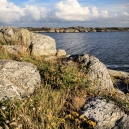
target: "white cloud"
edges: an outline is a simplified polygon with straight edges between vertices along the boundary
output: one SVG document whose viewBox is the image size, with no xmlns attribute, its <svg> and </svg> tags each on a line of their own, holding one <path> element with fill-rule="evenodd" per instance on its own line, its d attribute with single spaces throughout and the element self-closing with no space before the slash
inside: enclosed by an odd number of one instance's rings
<svg viewBox="0 0 129 129">
<path fill-rule="evenodd" d="M 26 7 L 22 9 L 24 13 L 24 15 L 25 16 L 21 17 L 24 22 L 27 20 L 28 21 L 29 19 L 30 23 L 32 21 L 33 22 L 34 21 L 38 21 L 46 19 L 44 18 L 47 17 L 48 10 L 47 9 L 43 7 L 39 7 L 39 9 L 37 6 L 31 5 L 27 5 Z"/>
<path fill-rule="evenodd" d="M 77 1 L 79 0 L 61 0 L 56 3 L 55 3 L 49 7 L 43 7 L 47 4 L 45 3 L 41 3 L 40 5 L 35 2 L 38 0 L 28 0 L 28 2 L 24 3 L 24 8 L 22 4 L 22 7 L 16 5 L 8 0 L 0 0 L 0 23 L 6 23 L 4 24 L 13 23 L 26 23 L 30 24 L 31 23 L 53 23 L 68 22 L 66 21 L 73 23 L 71 22 L 75 21 L 83 23 L 87 21 L 92 22 L 96 21 L 103 22 L 104 20 L 107 21 L 121 21 L 121 18 L 123 21 L 123 19 L 127 21 L 129 20 L 129 13 L 127 10 L 117 11 L 108 9 L 110 8 L 105 9 L 105 7 L 87 6 L 82 5 Z M 50 9 L 48 8 L 53 7 Z"/>
<path fill-rule="evenodd" d="M 20 7 L 17 6 L 12 3 L 7 1 L 8 0 L 0 0 L 0 21 L 3 22 L 9 23 L 10 22 L 19 21 L 20 18 L 23 14 L 23 12 Z"/>
<path fill-rule="evenodd" d="M 61 1 L 57 3 L 55 7 L 56 9 L 55 13 L 56 17 L 57 17 L 64 20 L 71 21 L 85 21 L 101 17 L 105 18 L 108 17 L 108 11 L 104 10 L 99 11 L 97 8 L 98 7 L 94 7 L 90 8 L 86 6 L 82 7 L 84 6 L 81 6 L 77 0 L 64 0 L 66 1 Z"/>
<path fill-rule="evenodd" d="M 39 18 L 41 18 L 39 9 L 35 6 L 29 6 L 27 5 L 23 10 L 24 14 L 24 18 L 27 19 L 27 18 L 31 21 L 37 21 L 41 19 Z"/>
<path fill-rule="evenodd" d="M 105 18 L 109 17 L 108 16 L 108 11 L 105 10 L 104 12 L 103 9 L 100 13 L 101 16 Z"/>
<path fill-rule="evenodd" d="M 122 16 L 129 17 L 129 13 L 125 12 L 123 12 Z"/>
<path fill-rule="evenodd" d="M 92 15 L 96 17 L 100 16 L 99 15 L 99 13 L 97 7 L 93 7 L 92 10 Z"/>
<path fill-rule="evenodd" d="M 26 22 L 33 22 L 41 20 L 44 20 L 47 15 L 47 14 L 49 10 L 47 10 L 47 9 L 43 7 L 39 7 L 32 5 L 27 5 L 23 8 L 19 7 L 15 5 L 13 4 L 15 3 L 10 2 L 7 0 L 0 0 L 0 22 L 6 23 L 21 22 L 19 21 Z"/>
<path fill-rule="evenodd" d="M 65 20 L 72 21 L 76 20 L 77 21 L 83 21 L 88 20 L 88 17 L 85 16 L 89 15 L 89 8 L 87 7 L 81 7 L 79 3 L 78 4 L 77 0 L 67 0 L 65 1 L 61 1 L 55 5 L 56 10 L 55 15 L 59 18 Z"/>
</svg>

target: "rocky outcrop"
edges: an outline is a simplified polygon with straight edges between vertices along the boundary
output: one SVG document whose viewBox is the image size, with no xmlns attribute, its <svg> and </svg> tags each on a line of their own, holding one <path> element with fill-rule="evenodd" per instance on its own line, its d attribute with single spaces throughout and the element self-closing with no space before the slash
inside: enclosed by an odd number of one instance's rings
<svg viewBox="0 0 129 129">
<path fill-rule="evenodd" d="M 50 55 L 55 55 L 56 53 L 56 44 L 54 39 L 48 36 L 43 35 L 39 34 L 36 34 L 32 33 L 31 36 L 31 43 L 32 49 L 31 54 L 35 56 Z"/>
<path fill-rule="evenodd" d="M 27 96 L 33 93 L 36 88 L 40 86 L 41 81 L 39 73 L 37 69 L 33 64 L 25 62 L 21 62 L 10 60 L 4 61 L 6 60 L 0 60 L 0 100 L 3 100 L 9 98 L 18 98 L 22 97 Z"/>
<path fill-rule="evenodd" d="M 22 44 L 25 43 L 23 44 L 29 46 L 31 42 L 30 41 L 30 32 L 26 29 L 19 28 L 5 27 L 1 27 L 0 32 L 0 43 L 3 45 L 11 45 L 18 44 Z"/>
<path fill-rule="evenodd" d="M 85 32 L 109 32 L 124 31 L 129 31 L 129 28 L 122 28 L 114 27 L 106 28 L 102 28 L 98 27 L 100 28 L 96 27 L 98 28 L 89 27 L 89 28 L 81 26 L 77 26 L 75 27 L 60 28 L 52 28 L 48 27 L 36 28 L 28 28 L 29 30 L 37 32 L 49 32 L 47 33 L 51 32 L 54 33 L 52 32 L 61 33 L 70 33 Z"/>
<path fill-rule="evenodd" d="M 0 30 L 0 44 L 3 45 L 3 48 L 12 54 L 22 53 L 26 51 L 26 50 L 30 50 L 30 54 L 34 55 L 34 56 L 51 55 L 55 55 L 56 53 L 56 44 L 54 39 L 48 36 L 43 35 L 29 32 L 27 29 L 19 28 L 5 27 L 1 27 Z M 50 32 L 53 32 L 54 29 L 51 29 Z"/>
<path fill-rule="evenodd" d="M 9 52 L 9 53 L 17 55 L 18 54 L 22 54 L 27 51 L 27 47 L 26 46 L 18 45 L 3 45 L 2 47 L 4 50 Z"/>
<path fill-rule="evenodd" d="M 57 55 L 56 53 L 57 57 L 66 56 L 66 51 L 64 50 L 59 49 L 58 51 L 57 49 Z"/>
<path fill-rule="evenodd" d="M 129 93 L 128 85 L 129 83 L 129 73 L 127 72 L 112 70 L 108 70 L 109 73 L 112 79 L 115 86 L 117 86 L 118 89 L 122 91 L 122 92 L 126 94 L 127 93 Z M 128 99 L 129 101 L 129 98 Z"/>
<path fill-rule="evenodd" d="M 121 78 L 123 77 L 124 78 L 129 78 L 129 73 L 127 72 L 120 71 L 112 70 L 109 69 L 108 71 L 111 76 L 116 77 L 120 77 L 118 78 L 122 77 Z"/>
<path fill-rule="evenodd" d="M 96 124 L 96 125 L 95 129 L 128 129 L 129 127 L 129 116 L 116 105 L 115 104 L 115 103 L 111 101 L 109 102 L 105 101 L 107 100 L 99 97 L 94 97 L 96 98 L 88 98 L 87 102 L 84 107 L 82 116 L 85 117 L 86 117 L 91 120 L 95 122 Z"/>
<path fill-rule="evenodd" d="M 91 89 L 97 91 L 95 92 L 104 90 L 111 91 L 114 89 L 113 84 L 108 71 L 105 65 L 101 62 L 96 57 L 86 54 L 82 55 L 74 55 L 69 57 L 68 60 L 71 60 L 76 62 L 82 65 L 87 69 L 85 71 L 87 75 L 86 77 L 86 81 L 90 86 Z"/>
</svg>

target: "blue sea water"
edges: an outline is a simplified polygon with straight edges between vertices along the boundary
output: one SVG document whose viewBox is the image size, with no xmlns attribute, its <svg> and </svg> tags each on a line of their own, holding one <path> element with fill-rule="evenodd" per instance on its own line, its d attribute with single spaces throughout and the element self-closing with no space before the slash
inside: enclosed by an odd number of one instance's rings
<svg viewBox="0 0 129 129">
<path fill-rule="evenodd" d="M 90 32 L 88 33 L 40 33 L 42 34 L 50 36 L 55 39 L 57 49 L 65 49 L 67 53 L 68 54 L 72 55 L 73 54 L 80 54 L 87 53 L 95 56 L 109 68 L 111 69 L 115 69 L 119 70 L 128 71 L 129 73 L 129 32 Z"/>
</svg>

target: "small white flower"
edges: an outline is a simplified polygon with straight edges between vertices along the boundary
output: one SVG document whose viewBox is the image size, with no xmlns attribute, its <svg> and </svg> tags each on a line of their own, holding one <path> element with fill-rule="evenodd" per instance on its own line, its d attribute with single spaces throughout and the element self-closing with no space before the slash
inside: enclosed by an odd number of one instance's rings
<svg viewBox="0 0 129 129">
<path fill-rule="evenodd" d="M 9 123 L 9 120 L 6 120 L 6 123 Z"/>
<path fill-rule="evenodd" d="M 5 110 L 7 108 L 4 106 L 2 106 L 2 110 Z"/>
<path fill-rule="evenodd" d="M 35 110 L 35 108 L 32 109 Z"/>
</svg>

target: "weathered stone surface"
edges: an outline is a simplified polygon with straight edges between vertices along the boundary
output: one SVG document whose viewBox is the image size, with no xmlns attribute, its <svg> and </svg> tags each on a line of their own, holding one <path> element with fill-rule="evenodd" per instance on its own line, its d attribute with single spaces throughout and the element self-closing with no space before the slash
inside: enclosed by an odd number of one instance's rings
<svg viewBox="0 0 129 129">
<path fill-rule="evenodd" d="M 129 129 L 129 116 L 125 115 L 127 116 L 123 116 L 116 125 L 113 129 Z"/>
<path fill-rule="evenodd" d="M 87 74 L 86 80 L 89 84 L 92 89 L 96 91 L 106 90 L 108 91 L 112 91 L 114 89 L 113 84 L 107 69 L 106 66 L 95 57 L 87 54 L 82 54 L 84 55 L 74 55 L 69 57 L 68 59 L 72 59 L 73 61 L 78 62 L 78 63 L 84 65 L 82 66 L 86 67 L 86 71 L 85 71 Z"/>
<path fill-rule="evenodd" d="M 88 30 L 85 30 L 85 32 L 88 32 Z"/>
<path fill-rule="evenodd" d="M 27 96 L 33 93 L 36 87 L 39 87 L 39 85 L 41 81 L 39 73 L 35 65 L 34 65 L 30 63 L 24 62 L 20 62 L 12 60 L 0 60 L 0 100 L 2 100 L 8 98 L 14 98 L 18 97 L 19 98 L 25 96 Z"/>
<path fill-rule="evenodd" d="M 58 33 L 61 31 L 58 29 L 56 29 L 55 32 Z"/>
<path fill-rule="evenodd" d="M 108 71 L 110 75 L 113 79 L 114 85 L 120 90 L 124 93 L 127 94 L 125 93 L 129 93 L 128 85 L 129 83 L 129 72 L 118 71 L 114 70 L 108 70 Z M 129 101 L 129 96 L 128 99 Z"/>
<path fill-rule="evenodd" d="M 50 28 L 52 29 L 48 30 L 49 33 L 55 33 L 55 28 Z"/>
<path fill-rule="evenodd" d="M 64 29 L 60 29 L 59 32 L 62 33 L 63 33 Z"/>
<path fill-rule="evenodd" d="M 2 47 L 7 51 L 12 54 L 19 54 L 24 53 L 27 49 L 27 47 L 23 45 L 24 46 L 20 45 L 3 45 Z"/>
<path fill-rule="evenodd" d="M 59 57 L 64 56 L 66 56 L 66 51 L 64 50 L 59 49 L 58 51 L 57 49 L 57 54 L 55 54 Z"/>
<path fill-rule="evenodd" d="M 31 33 L 31 41 L 32 49 L 31 54 L 35 56 L 50 55 L 55 55 L 56 53 L 56 44 L 54 39 L 48 36 L 43 35 L 39 34 Z"/>
<path fill-rule="evenodd" d="M 73 31 L 76 33 L 77 33 L 80 31 L 78 30 Z"/>
<path fill-rule="evenodd" d="M 1 27 L 0 32 L 0 44 L 9 45 L 19 44 L 23 44 L 29 46 L 30 44 L 30 32 L 26 29 L 19 28 L 5 27 Z"/>
<path fill-rule="evenodd" d="M 5 45 L 4 48 L 11 53 L 15 54 L 24 52 L 28 49 L 30 49 L 32 55 L 37 56 L 48 55 L 55 55 L 56 53 L 56 45 L 55 40 L 48 36 L 43 35 L 41 34 L 31 33 L 27 30 L 22 28 L 6 27 L 0 27 L 0 44 Z M 54 27 L 53 29 L 49 29 L 51 33 L 52 32 L 56 32 L 55 31 Z"/>
<path fill-rule="evenodd" d="M 115 103 L 110 101 L 108 104 L 105 99 L 100 98 L 96 97 L 97 98 L 88 98 L 88 100 L 84 107 L 83 116 L 82 114 L 83 118 L 85 116 L 89 119 L 97 123 L 96 129 L 128 129 L 129 127 L 129 123 L 128 125 L 129 120 L 129 116 L 126 115 L 124 111 L 123 111 L 116 105 L 115 104 Z"/>
<path fill-rule="evenodd" d="M 114 76 L 118 77 L 129 78 L 129 72 L 125 72 L 121 71 L 111 70 L 109 69 L 108 71 L 110 75 L 116 77 Z"/>
</svg>

